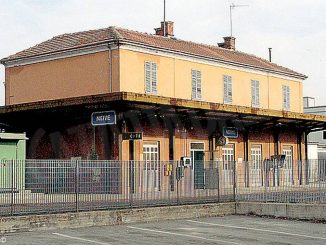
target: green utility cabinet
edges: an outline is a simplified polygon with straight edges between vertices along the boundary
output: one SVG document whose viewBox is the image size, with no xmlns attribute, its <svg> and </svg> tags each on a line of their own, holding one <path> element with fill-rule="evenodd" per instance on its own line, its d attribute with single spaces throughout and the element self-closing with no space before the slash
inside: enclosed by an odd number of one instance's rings
<svg viewBox="0 0 326 245">
<path fill-rule="evenodd" d="M 0 192 L 5 192 L 14 190 L 16 191 L 21 190 L 25 188 L 25 170 L 26 148 L 26 142 L 27 138 L 25 133 L 20 134 L 16 133 L 0 133 Z"/>
</svg>

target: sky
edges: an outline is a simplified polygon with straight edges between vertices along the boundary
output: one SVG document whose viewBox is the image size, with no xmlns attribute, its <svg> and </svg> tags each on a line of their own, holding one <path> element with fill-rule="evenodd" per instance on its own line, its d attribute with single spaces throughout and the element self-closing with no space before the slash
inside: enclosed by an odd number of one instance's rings
<svg viewBox="0 0 326 245">
<path fill-rule="evenodd" d="M 181 0 L 166 0 L 166 19 L 175 22 L 174 33 L 177 38 L 202 43 L 214 45 L 223 41 L 223 36 L 230 36 L 230 4 L 249 6 L 238 7 L 233 10 L 233 35 L 236 39 L 236 49 L 268 59 L 268 48 L 272 47 L 272 58 L 273 62 L 309 76 L 304 82 L 304 96 L 316 97 L 316 105 L 326 105 L 326 72 L 322 69 L 326 69 L 326 0 L 320 0 Z M 154 28 L 159 27 L 163 17 L 163 0 L 4 0 L 0 0 L 0 58 L 3 58 L 60 34 L 114 26 L 150 33 L 154 33 Z M 4 105 L 4 68 L 1 64 L 0 73 L 0 105 Z"/>
</svg>

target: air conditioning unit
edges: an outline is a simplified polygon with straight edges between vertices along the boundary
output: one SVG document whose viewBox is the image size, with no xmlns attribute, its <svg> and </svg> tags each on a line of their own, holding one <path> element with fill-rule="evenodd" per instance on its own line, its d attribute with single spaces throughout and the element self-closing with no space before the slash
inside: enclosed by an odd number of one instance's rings
<svg viewBox="0 0 326 245">
<path fill-rule="evenodd" d="M 192 164 L 191 157 L 181 157 L 181 166 L 182 166 L 186 168 L 192 168 Z"/>
</svg>

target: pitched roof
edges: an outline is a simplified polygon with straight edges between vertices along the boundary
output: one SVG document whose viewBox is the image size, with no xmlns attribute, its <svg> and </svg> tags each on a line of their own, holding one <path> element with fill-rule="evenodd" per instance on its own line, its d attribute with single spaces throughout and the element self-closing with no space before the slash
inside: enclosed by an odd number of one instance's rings
<svg viewBox="0 0 326 245">
<path fill-rule="evenodd" d="M 120 43 L 129 42 L 182 53 L 220 61 L 226 63 L 243 66 L 248 66 L 254 69 L 264 70 L 301 78 L 303 79 L 307 78 L 306 76 L 287 68 L 278 65 L 256 56 L 241 52 L 227 49 L 216 46 L 195 43 L 174 38 L 163 37 L 161 36 L 138 32 L 116 27 L 110 27 L 108 28 L 86 31 L 60 35 L 27 49 L 10 56 L 1 60 L 1 64 L 8 61 L 54 53 L 66 50 L 76 49 L 87 46 L 95 45 L 99 43 L 111 41 L 119 41 Z"/>
</svg>

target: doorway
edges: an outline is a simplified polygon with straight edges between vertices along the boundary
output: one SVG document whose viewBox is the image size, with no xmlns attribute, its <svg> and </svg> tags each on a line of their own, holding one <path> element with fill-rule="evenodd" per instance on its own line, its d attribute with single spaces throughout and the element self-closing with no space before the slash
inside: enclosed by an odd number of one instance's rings
<svg viewBox="0 0 326 245">
<path fill-rule="evenodd" d="M 194 171 L 194 188 L 197 189 L 204 189 L 205 187 L 205 180 L 204 161 L 204 143 L 191 143 L 190 146 L 191 155 L 192 163 Z"/>
</svg>

